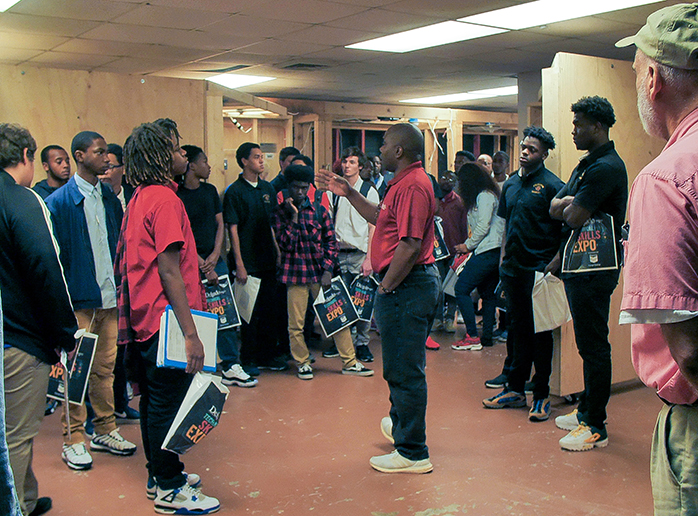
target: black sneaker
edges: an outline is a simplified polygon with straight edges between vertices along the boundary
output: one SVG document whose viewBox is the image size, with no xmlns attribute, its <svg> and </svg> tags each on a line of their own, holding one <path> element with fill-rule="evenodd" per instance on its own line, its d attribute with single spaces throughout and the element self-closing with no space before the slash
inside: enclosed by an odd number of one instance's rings
<svg viewBox="0 0 698 516">
<path fill-rule="evenodd" d="M 38 499 L 34 509 L 30 512 L 28 516 L 39 516 L 44 514 L 49 511 L 52 507 L 52 502 L 51 498 L 47 497 L 42 497 Z"/>
<path fill-rule="evenodd" d="M 369 348 L 368 345 L 360 345 L 356 347 L 356 359 L 362 362 L 374 362 L 374 357 Z"/>
<path fill-rule="evenodd" d="M 275 357 L 265 364 L 261 364 L 257 367 L 261 370 L 284 371 L 289 369 L 288 363 L 281 357 Z"/>
<path fill-rule="evenodd" d="M 255 377 L 260 375 L 260 371 L 258 367 L 254 364 L 245 364 L 243 365 L 242 366 L 244 371 L 250 376 Z"/>
<path fill-rule="evenodd" d="M 493 389 L 504 388 L 507 383 L 507 376 L 503 373 L 492 379 L 485 382 L 485 387 Z"/>
<path fill-rule="evenodd" d="M 329 348 L 324 351 L 323 350 L 322 356 L 325 358 L 332 358 L 339 357 L 339 353 L 335 344 L 332 344 Z"/>
</svg>

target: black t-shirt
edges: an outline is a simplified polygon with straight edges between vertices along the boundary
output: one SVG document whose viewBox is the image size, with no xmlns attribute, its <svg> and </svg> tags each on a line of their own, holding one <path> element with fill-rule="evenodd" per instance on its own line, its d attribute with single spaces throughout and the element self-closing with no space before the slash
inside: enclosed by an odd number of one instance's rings
<svg viewBox="0 0 698 516">
<path fill-rule="evenodd" d="M 505 254 L 500 269 L 502 274 L 513 276 L 525 271 L 542 271 L 558 251 L 560 245 L 562 222 L 549 217 L 550 202 L 565 184 L 543 165 L 523 178 L 517 172 L 503 185 L 497 214 L 506 220 L 506 235 Z"/>
<path fill-rule="evenodd" d="M 613 142 L 610 141 L 582 158 L 573 172 L 569 181 L 555 197 L 560 198 L 570 195 L 575 197 L 573 204 L 585 209 L 593 215 L 599 212 L 607 213 L 613 218 L 618 257 L 622 251 L 620 246 L 621 230 L 625 218 L 628 195 L 628 183 L 626 167 L 616 150 Z M 561 253 L 572 231 L 568 225 L 564 224 Z"/>
<path fill-rule="evenodd" d="M 224 223 L 231 225 L 237 225 L 238 236 L 240 241 L 241 255 L 247 273 L 253 275 L 259 273 L 276 271 L 276 249 L 273 241 L 270 217 L 273 210 L 276 205 L 276 193 L 272 185 L 268 182 L 260 179 L 255 188 L 241 176 L 228 187 L 224 195 L 223 208 Z M 235 270 L 235 260 L 231 246 L 228 257 L 230 270 Z"/>
<path fill-rule="evenodd" d="M 220 198 L 216 188 L 212 185 L 207 183 L 200 183 L 199 187 L 192 190 L 180 185 L 177 192 L 185 207 L 196 244 L 198 255 L 205 259 L 212 253 L 215 246 L 215 239 L 217 230 L 216 215 L 222 212 Z"/>
</svg>

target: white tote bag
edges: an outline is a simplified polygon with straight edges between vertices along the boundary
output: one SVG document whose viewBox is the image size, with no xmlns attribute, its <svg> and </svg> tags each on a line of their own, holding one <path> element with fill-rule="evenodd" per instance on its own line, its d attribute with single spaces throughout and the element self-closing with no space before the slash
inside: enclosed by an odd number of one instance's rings
<svg viewBox="0 0 698 516">
<path fill-rule="evenodd" d="M 533 312 L 535 333 L 538 333 L 551 330 L 561 326 L 572 319 L 562 280 L 558 278 L 550 273 L 544 275 L 540 272 L 535 272 L 535 280 L 532 292 Z"/>
</svg>

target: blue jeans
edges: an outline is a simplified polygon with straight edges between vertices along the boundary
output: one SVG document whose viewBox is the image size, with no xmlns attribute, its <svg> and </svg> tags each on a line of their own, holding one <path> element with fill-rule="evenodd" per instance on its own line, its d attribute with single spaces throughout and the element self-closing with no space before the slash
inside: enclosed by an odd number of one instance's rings
<svg viewBox="0 0 698 516">
<path fill-rule="evenodd" d="M 237 328 L 231 328 L 218 331 L 217 340 L 217 350 L 221 363 L 222 370 L 228 370 L 232 365 L 240 363 L 239 354 L 239 350 L 240 342 Z M 220 259 L 216 265 L 215 270 L 218 276 L 229 274 L 228 268 L 223 259 Z"/>
<path fill-rule="evenodd" d="M 383 375 L 388 384 L 390 392 L 390 415 L 393 425 L 392 433 L 397 451 L 404 457 L 411 460 L 421 460 L 429 457 L 426 442 L 426 427 L 427 387 L 425 372 L 425 343 L 435 316 L 438 297 L 441 290 L 439 276 L 435 266 L 416 266 L 392 294 L 378 294 L 376 300 L 375 315 L 382 339 Z"/>
<path fill-rule="evenodd" d="M 467 335 L 474 337 L 478 336 L 473 305 L 470 295 L 476 287 L 482 300 L 483 327 L 482 340 L 488 344 L 492 344 L 492 336 L 495 320 L 496 305 L 495 290 L 500 277 L 498 271 L 500 255 L 500 247 L 471 256 L 458 278 L 455 288 L 456 299 L 466 327 Z"/>
</svg>

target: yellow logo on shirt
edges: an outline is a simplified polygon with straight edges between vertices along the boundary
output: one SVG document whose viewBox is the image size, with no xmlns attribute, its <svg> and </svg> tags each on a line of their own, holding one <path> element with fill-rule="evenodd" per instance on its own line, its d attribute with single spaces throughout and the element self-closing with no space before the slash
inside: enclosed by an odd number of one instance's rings
<svg viewBox="0 0 698 516">
<path fill-rule="evenodd" d="M 539 183 L 537 183 L 533 185 L 531 193 L 537 194 L 541 194 L 544 189 L 545 188 L 543 184 Z"/>
</svg>

